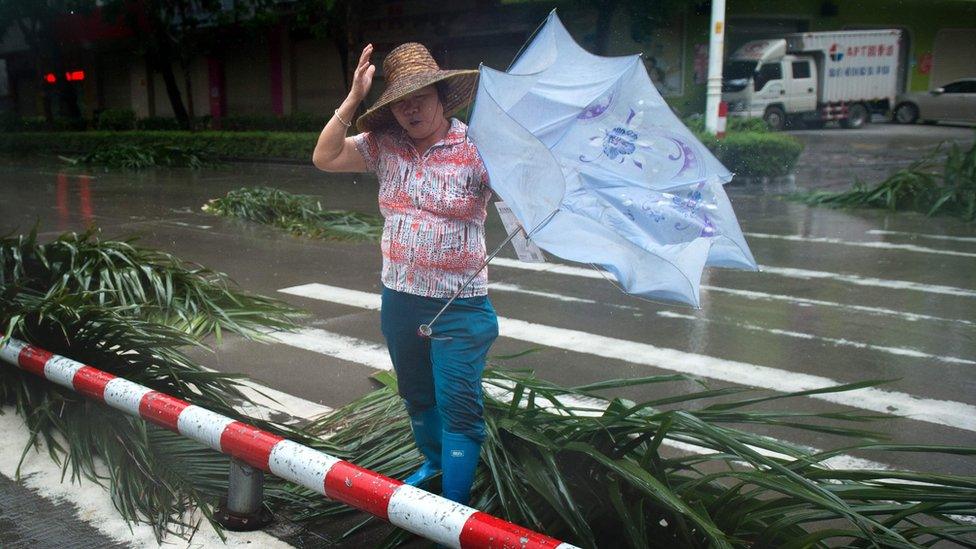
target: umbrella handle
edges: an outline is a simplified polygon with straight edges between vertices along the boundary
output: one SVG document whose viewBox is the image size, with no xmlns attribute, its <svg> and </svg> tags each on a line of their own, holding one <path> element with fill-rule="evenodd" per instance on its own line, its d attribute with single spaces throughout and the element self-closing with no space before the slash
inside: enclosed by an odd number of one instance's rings
<svg viewBox="0 0 976 549">
<path fill-rule="evenodd" d="M 464 289 L 515 236 L 520 232 L 525 232 L 524 227 L 520 226 L 511 232 L 507 237 L 485 260 L 477 270 L 472 273 L 464 283 L 442 307 L 429 323 L 422 324 L 417 328 L 418 336 L 434 339 L 449 339 L 447 338 L 434 338 L 432 328 L 434 324 L 443 313 L 457 298 Z M 559 210 L 555 210 L 534 228 L 530 231 L 525 233 L 527 239 L 550 220 Z"/>
</svg>

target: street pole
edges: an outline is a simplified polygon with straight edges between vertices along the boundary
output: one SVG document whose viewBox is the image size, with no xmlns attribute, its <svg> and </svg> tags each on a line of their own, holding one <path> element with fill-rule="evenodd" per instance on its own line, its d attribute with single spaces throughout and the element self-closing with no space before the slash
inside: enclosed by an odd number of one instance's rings
<svg viewBox="0 0 976 549">
<path fill-rule="evenodd" d="M 718 130 L 719 105 L 721 98 L 721 88 L 724 47 L 725 17 L 725 0 L 712 0 L 712 8 L 710 32 L 709 58 L 707 88 L 706 116 L 705 122 L 706 131 L 714 135 Z"/>
</svg>

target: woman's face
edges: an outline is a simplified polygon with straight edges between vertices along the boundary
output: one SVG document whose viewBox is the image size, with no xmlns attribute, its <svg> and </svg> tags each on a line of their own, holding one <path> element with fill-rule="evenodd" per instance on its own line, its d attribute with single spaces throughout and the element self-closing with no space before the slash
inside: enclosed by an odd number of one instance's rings
<svg viewBox="0 0 976 549">
<path fill-rule="evenodd" d="M 435 86 L 431 85 L 416 91 L 391 104 L 391 110 L 400 126 L 405 130 L 412 139 L 422 141 L 433 135 L 443 124 L 445 120 L 443 108 Z"/>
</svg>

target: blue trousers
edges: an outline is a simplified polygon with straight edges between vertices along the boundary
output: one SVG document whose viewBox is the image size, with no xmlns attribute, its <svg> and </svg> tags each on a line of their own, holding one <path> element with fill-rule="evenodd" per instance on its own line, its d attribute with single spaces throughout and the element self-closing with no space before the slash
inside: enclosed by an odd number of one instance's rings
<svg viewBox="0 0 976 549">
<path fill-rule="evenodd" d="M 381 326 L 397 376 L 400 397 L 404 398 L 409 414 L 416 415 L 437 405 L 445 431 L 465 435 L 481 443 L 485 437 L 481 380 L 487 353 L 498 334 L 497 316 L 487 295 L 454 300 L 433 327 L 433 338 L 423 338 L 417 332 L 419 325 L 430 322 L 448 299 L 424 297 L 384 288 L 382 295 Z"/>
</svg>

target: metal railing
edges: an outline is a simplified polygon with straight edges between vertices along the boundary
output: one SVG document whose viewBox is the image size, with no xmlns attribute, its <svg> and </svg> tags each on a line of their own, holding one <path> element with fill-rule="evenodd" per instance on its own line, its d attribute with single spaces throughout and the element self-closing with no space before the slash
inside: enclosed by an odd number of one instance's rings
<svg viewBox="0 0 976 549">
<path fill-rule="evenodd" d="M 262 470 L 385 520 L 401 528 L 448 547 L 471 548 L 570 549 L 574 546 L 457 503 L 273 434 L 54 353 L 13 338 L 0 345 L 0 360 L 130 414 L 185 436 L 232 457 L 230 490 L 226 502 L 226 513 L 239 522 L 260 507 Z M 259 525 L 262 521 L 255 519 L 250 526 Z"/>
</svg>

